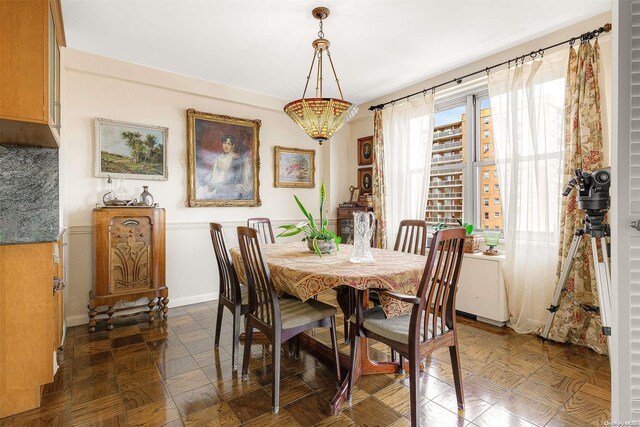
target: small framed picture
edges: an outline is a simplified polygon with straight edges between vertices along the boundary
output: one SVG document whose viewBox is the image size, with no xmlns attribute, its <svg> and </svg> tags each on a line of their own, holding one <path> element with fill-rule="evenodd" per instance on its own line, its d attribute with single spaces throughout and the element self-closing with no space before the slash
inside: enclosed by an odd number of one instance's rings
<svg viewBox="0 0 640 427">
<path fill-rule="evenodd" d="M 360 195 L 368 194 L 372 194 L 372 187 L 373 183 L 372 176 L 372 168 L 362 168 L 358 170 L 358 179 L 360 191 Z"/>
<path fill-rule="evenodd" d="M 367 136 L 369 137 L 358 138 L 358 165 L 369 165 L 373 163 L 373 136 Z"/>
<path fill-rule="evenodd" d="M 259 132 L 261 121 L 208 113 L 188 109 L 187 114 L 187 133 L 188 207 L 236 206 L 261 206 L 259 193 Z"/>
<path fill-rule="evenodd" d="M 95 118 L 95 177 L 102 177 L 150 180 L 168 180 L 168 173 L 166 152 L 166 146 L 168 135 L 168 127 L 163 127 L 131 123 L 100 118 Z"/>
<path fill-rule="evenodd" d="M 274 149 L 274 186 L 288 188 L 315 188 L 315 150 L 309 150 L 276 146 Z"/>
</svg>

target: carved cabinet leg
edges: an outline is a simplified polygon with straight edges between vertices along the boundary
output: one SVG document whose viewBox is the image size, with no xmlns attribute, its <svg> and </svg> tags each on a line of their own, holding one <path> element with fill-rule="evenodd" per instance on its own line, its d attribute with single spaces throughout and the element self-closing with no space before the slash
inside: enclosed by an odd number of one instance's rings
<svg viewBox="0 0 640 427">
<path fill-rule="evenodd" d="M 152 298 L 147 305 L 149 308 L 149 320 L 152 324 L 154 322 L 155 318 L 155 312 L 154 308 L 156 304 L 154 298 Z"/>
<path fill-rule="evenodd" d="M 169 300 L 166 296 L 162 301 L 162 308 L 164 320 L 168 318 L 168 304 Z"/>
<path fill-rule="evenodd" d="M 113 322 L 113 316 L 115 313 L 113 306 L 109 306 L 107 311 L 106 312 L 107 316 L 108 314 L 107 324 L 108 324 L 107 328 L 108 330 L 112 330 L 114 329 Z"/>
<path fill-rule="evenodd" d="M 89 332 L 91 333 L 95 332 L 95 328 L 96 322 L 95 318 L 97 314 L 97 312 L 94 308 L 89 305 L 88 304 L 89 313 L 88 311 L 89 321 Z"/>
</svg>

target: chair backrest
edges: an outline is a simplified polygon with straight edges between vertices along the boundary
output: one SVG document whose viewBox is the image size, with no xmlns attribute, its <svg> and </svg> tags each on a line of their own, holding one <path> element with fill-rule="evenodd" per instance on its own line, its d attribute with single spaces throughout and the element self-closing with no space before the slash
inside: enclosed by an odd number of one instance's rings
<svg viewBox="0 0 640 427">
<path fill-rule="evenodd" d="M 409 333 L 410 341 L 416 337 L 420 337 L 420 325 L 424 324 L 424 339 L 428 340 L 439 336 L 454 328 L 455 322 L 455 300 L 459 275 L 462 263 L 466 233 L 465 228 L 451 228 L 436 232 L 433 236 L 423 275 L 417 293 L 421 302 L 413 307 Z"/>
<path fill-rule="evenodd" d="M 218 266 L 220 282 L 220 292 L 221 296 L 231 301 L 235 304 L 240 304 L 240 291 L 239 284 L 235 270 L 232 264 L 228 253 L 222 226 L 217 223 L 210 223 L 210 232 L 213 246 Z"/>
<path fill-rule="evenodd" d="M 259 239 L 261 244 L 271 244 L 275 243 L 275 238 L 272 229 L 271 223 L 269 218 L 251 218 L 247 220 L 247 226 L 253 228 L 257 231 Z"/>
<path fill-rule="evenodd" d="M 280 318 L 280 310 L 277 296 L 271 280 L 270 272 L 263 253 L 259 243 L 257 230 L 250 227 L 238 227 L 237 230 L 240 250 L 243 262 L 245 274 L 247 278 L 247 285 L 249 289 L 249 296 L 250 314 L 261 322 L 265 324 L 273 327 Z"/>
<path fill-rule="evenodd" d="M 394 251 L 398 251 L 422 255 L 426 254 L 428 223 L 423 220 L 402 220 L 399 226 L 395 244 L 394 247 Z"/>
</svg>

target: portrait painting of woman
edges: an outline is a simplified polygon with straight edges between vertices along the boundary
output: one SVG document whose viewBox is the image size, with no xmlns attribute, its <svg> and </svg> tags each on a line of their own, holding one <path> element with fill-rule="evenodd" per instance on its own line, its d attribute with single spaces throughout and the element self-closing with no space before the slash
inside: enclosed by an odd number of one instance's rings
<svg viewBox="0 0 640 427">
<path fill-rule="evenodd" d="M 258 154 L 260 121 L 243 119 L 200 112 L 191 109 L 187 111 L 188 135 L 189 206 L 260 206 L 258 173 L 259 171 L 259 159 Z"/>
</svg>

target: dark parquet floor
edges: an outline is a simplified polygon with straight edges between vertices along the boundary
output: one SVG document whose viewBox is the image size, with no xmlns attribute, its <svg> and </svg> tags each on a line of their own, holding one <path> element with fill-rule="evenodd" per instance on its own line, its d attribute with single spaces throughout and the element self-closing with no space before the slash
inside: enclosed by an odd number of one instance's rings
<svg viewBox="0 0 640 427">
<path fill-rule="evenodd" d="M 329 416 L 329 402 L 337 390 L 331 365 L 302 350 L 299 360 L 289 356 L 285 345 L 282 361 L 281 408 L 278 415 L 271 414 L 271 348 L 258 342 L 251 346 L 250 380 L 244 382 L 231 372 L 231 317 L 226 311 L 220 347 L 215 349 L 213 340 L 217 303 L 211 302 L 170 309 L 168 320 L 149 324 L 144 316 L 115 319 L 116 328 L 109 332 L 101 322 L 95 334 L 89 334 L 86 326 L 70 328 L 60 358 L 61 366 L 53 382 L 45 387 L 41 408 L 0 420 L 0 426 L 273 426 L 408 426 L 410 407 L 407 375 L 372 375 L 359 378 L 352 399 L 338 416 Z M 601 425 L 610 418 L 610 375 L 608 359 L 582 347 L 543 342 L 532 335 L 519 335 L 506 328 L 498 328 L 461 318 L 459 327 L 466 407 L 464 411 L 457 411 L 448 351 L 437 352 L 428 359 L 421 380 L 420 408 L 425 426 L 574 426 Z M 372 343 L 371 352 L 380 359 L 388 359 L 388 350 L 379 343 Z M 329 339 L 326 331 L 316 330 L 314 335 L 321 340 Z M 321 299 L 331 301 L 334 297 L 329 293 Z M 342 344 L 341 352 L 349 348 Z"/>
</svg>

